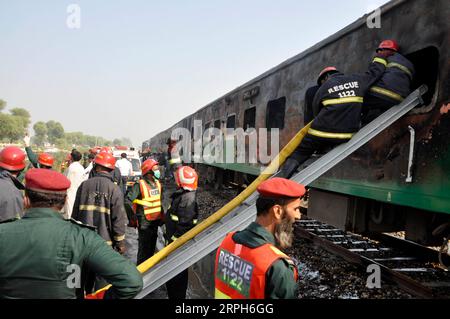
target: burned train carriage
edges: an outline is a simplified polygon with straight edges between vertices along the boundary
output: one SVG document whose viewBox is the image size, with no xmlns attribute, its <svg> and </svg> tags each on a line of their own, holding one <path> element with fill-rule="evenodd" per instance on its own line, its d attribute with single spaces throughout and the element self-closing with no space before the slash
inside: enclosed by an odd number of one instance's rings
<svg viewBox="0 0 450 319">
<path fill-rule="evenodd" d="M 400 50 L 415 66 L 416 74 L 412 84 L 414 89 L 425 83 L 429 91 L 423 96 L 424 104 L 412 111 L 313 183 L 310 195 L 308 215 L 337 226 L 358 231 L 390 231 L 405 230 L 407 238 L 424 243 L 432 243 L 435 239 L 431 236 L 432 229 L 449 220 L 450 206 L 450 115 L 444 106 L 449 103 L 450 37 L 450 7 L 447 0 L 424 1 L 420 0 L 395 0 L 381 7 L 381 28 L 368 28 L 366 16 L 300 54 L 288 60 L 232 91 L 144 143 L 158 153 L 165 151 L 167 139 L 175 128 L 184 127 L 193 132 L 194 120 L 202 120 L 204 130 L 210 127 L 221 128 L 279 128 L 281 150 L 303 125 L 304 92 L 315 83 L 317 74 L 324 66 L 333 65 L 345 73 L 356 73 L 365 71 L 380 41 L 387 38 L 396 39 L 401 46 Z M 257 164 L 244 163 L 210 164 L 196 164 L 203 177 L 216 183 L 231 181 L 242 183 L 251 181 L 260 171 Z M 410 137 L 410 127 L 415 130 L 413 168 L 408 176 Z"/>
</svg>

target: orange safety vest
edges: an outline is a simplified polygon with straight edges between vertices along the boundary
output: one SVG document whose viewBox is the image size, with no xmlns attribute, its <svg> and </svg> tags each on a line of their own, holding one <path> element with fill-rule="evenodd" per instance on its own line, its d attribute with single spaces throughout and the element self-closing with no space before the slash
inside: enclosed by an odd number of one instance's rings
<svg viewBox="0 0 450 319">
<path fill-rule="evenodd" d="M 135 213 L 137 209 L 137 205 L 143 206 L 144 213 L 145 217 L 148 221 L 154 221 L 152 220 L 162 219 L 162 209 L 161 196 L 162 190 L 160 182 L 156 181 L 157 188 L 153 188 L 142 178 L 139 182 L 141 195 L 142 199 L 135 199 L 133 202 L 133 206 Z"/>
<path fill-rule="evenodd" d="M 234 232 L 227 235 L 217 250 L 215 265 L 215 299 L 265 299 L 266 273 L 276 260 L 283 258 L 287 260 L 290 264 L 294 264 L 288 256 L 271 244 L 268 243 L 256 248 L 250 248 L 240 244 L 236 244 L 232 238 Z M 294 280 L 297 281 L 298 277 L 298 271 L 294 265 Z"/>
</svg>

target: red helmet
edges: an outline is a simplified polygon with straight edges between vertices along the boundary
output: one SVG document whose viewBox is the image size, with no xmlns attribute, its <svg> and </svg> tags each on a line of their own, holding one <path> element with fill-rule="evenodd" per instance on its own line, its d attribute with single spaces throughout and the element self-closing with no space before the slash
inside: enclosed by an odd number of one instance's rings
<svg viewBox="0 0 450 319">
<path fill-rule="evenodd" d="M 38 157 L 38 163 L 43 166 L 52 167 L 54 163 L 54 158 L 52 155 L 45 153 L 40 153 Z"/>
<path fill-rule="evenodd" d="M 94 163 L 96 164 L 112 170 L 116 167 L 115 166 L 116 161 L 113 155 L 107 152 L 99 152 L 94 159 Z"/>
<path fill-rule="evenodd" d="M 101 147 L 99 152 L 101 153 L 102 152 L 106 152 L 110 154 L 113 154 L 113 152 L 111 148 L 109 147 Z"/>
<path fill-rule="evenodd" d="M 397 52 L 399 51 L 399 47 L 397 42 L 394 40 L 383 40 L 379 45 L 376 51 L 378 52 L 379 50 L 384 49 L 389 49 L 394 51 Z"/>
<path fill-rule="evenodd" d="M 141 168 L 142 172 L 142 176 L 146 175 L 149 171 L 150 172 L 155 165 L 158 165 L 158 161 L 157 161 L 153 159 L 148 159 L 142 163 Z"/>
<path fill-rule="evenodd" d="M 175 175 L 175 179 L 177 186 L 182 188 L 186 190 L 193 191 L 197 189 L 198 185 L 198 176 L 195 170 L 192 168 L 188 166 L 181 166 L 176 170 Z"/>
<path fill-rule="evenodd" d="M 325 75 L 326 76 L 329 73 L 335 73 L 339 72 L 336 67 L 330 66 L 325 68 L 321 71 L 317 80 L 317 84 L 320 86 L 321 85 L 321 81 Z"/>
<path fill-rule="evenodd" d="M 25 153 L 19 148 L 15 146 L 7 146 L 0 151 L 0 167 L 10 171 L 19 171 L 25 168 Z"/>
</svg>

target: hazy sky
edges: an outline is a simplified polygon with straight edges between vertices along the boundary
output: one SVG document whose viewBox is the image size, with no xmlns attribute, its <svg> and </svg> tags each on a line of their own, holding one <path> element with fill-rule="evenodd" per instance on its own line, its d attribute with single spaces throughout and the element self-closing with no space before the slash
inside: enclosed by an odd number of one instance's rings
<svg viewBox="0 0 450 319">
<path fill-rule="evenodd" d="M 136 146 L 217 98 L 329 36 L 387 1 L 383 0 L 347 0 L 343 1 L 325 0 L 252 0 L 240 1 L 222 0 L 162 1 L 140 0 L 39 0 L 0 0 L 0 98 L 8 101 L 8 108 L 23 107 L 30 111 L 33 122 L 53 119 L 62 123 L 66 131 L 81 131 L 86 134 L 102 136 L 106 138 L 130 137 Z M 73 3 L 78 4 L 81 10 L 81 29 L 67 28 L 67 6 Z"/>
</svg>

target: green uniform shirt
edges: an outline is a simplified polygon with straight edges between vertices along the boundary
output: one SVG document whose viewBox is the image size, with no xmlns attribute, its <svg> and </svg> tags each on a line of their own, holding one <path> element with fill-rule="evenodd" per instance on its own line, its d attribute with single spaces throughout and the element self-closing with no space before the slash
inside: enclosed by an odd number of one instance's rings
<svg viewBox="0 0 450 319">
<path fill-rule="evenodd" d="M 270 267 L 266 274 L 266 279 L 265 296 L 269 299 L 293 299 L 297 298 L 296 291 L 297 285 L 294 279 L 294 271 L 291 265 L 284 259 L 279 259 Z M 275 240 L 273 235 L 263 227 L 254 221 L 247 228 L 242 231 L 235 233 L 232 238 L 237 243 L 252 248 L 256 248 L 268 243 L 275 245 Z"/>
<path fill-rule="evenodd" d="M 18 174 L 17 179 L 21 182 L 23 183 L 25 177 L 25 173 L 30 169 L 33 167 L 36 168 L 38 168 L 38 156 L 32 151 L 31 147 L 25 147 L 26 152 L 29 160 L 30 162 L 27 167 Z"/>
<path fill-rule="evenodd" d="M 38 168 L 38 156 L 32 151 L 31 147 L 25 147 L 26 152 L 29 160 L 30 161 L 34 168 Z"/>
<path fill-rule="evenodd" d="M 84 265 L 110 283 L 113 287 L 108 292 L 108 296 L 118 298 L 133 298 L 142 288 L 143 284 L 141 275 L 137 270 L 134 264 L 108 246 L 103 239 L 92 230 L 84 226 L 79 225 L 72 221 L 64 220 L 61 214 L 50 208 L 33 208 L 26 211 L 24 216 L 21 220 L 0 224 L 0 298 L 76 298 L 77 269 Z"/>
</svg>

